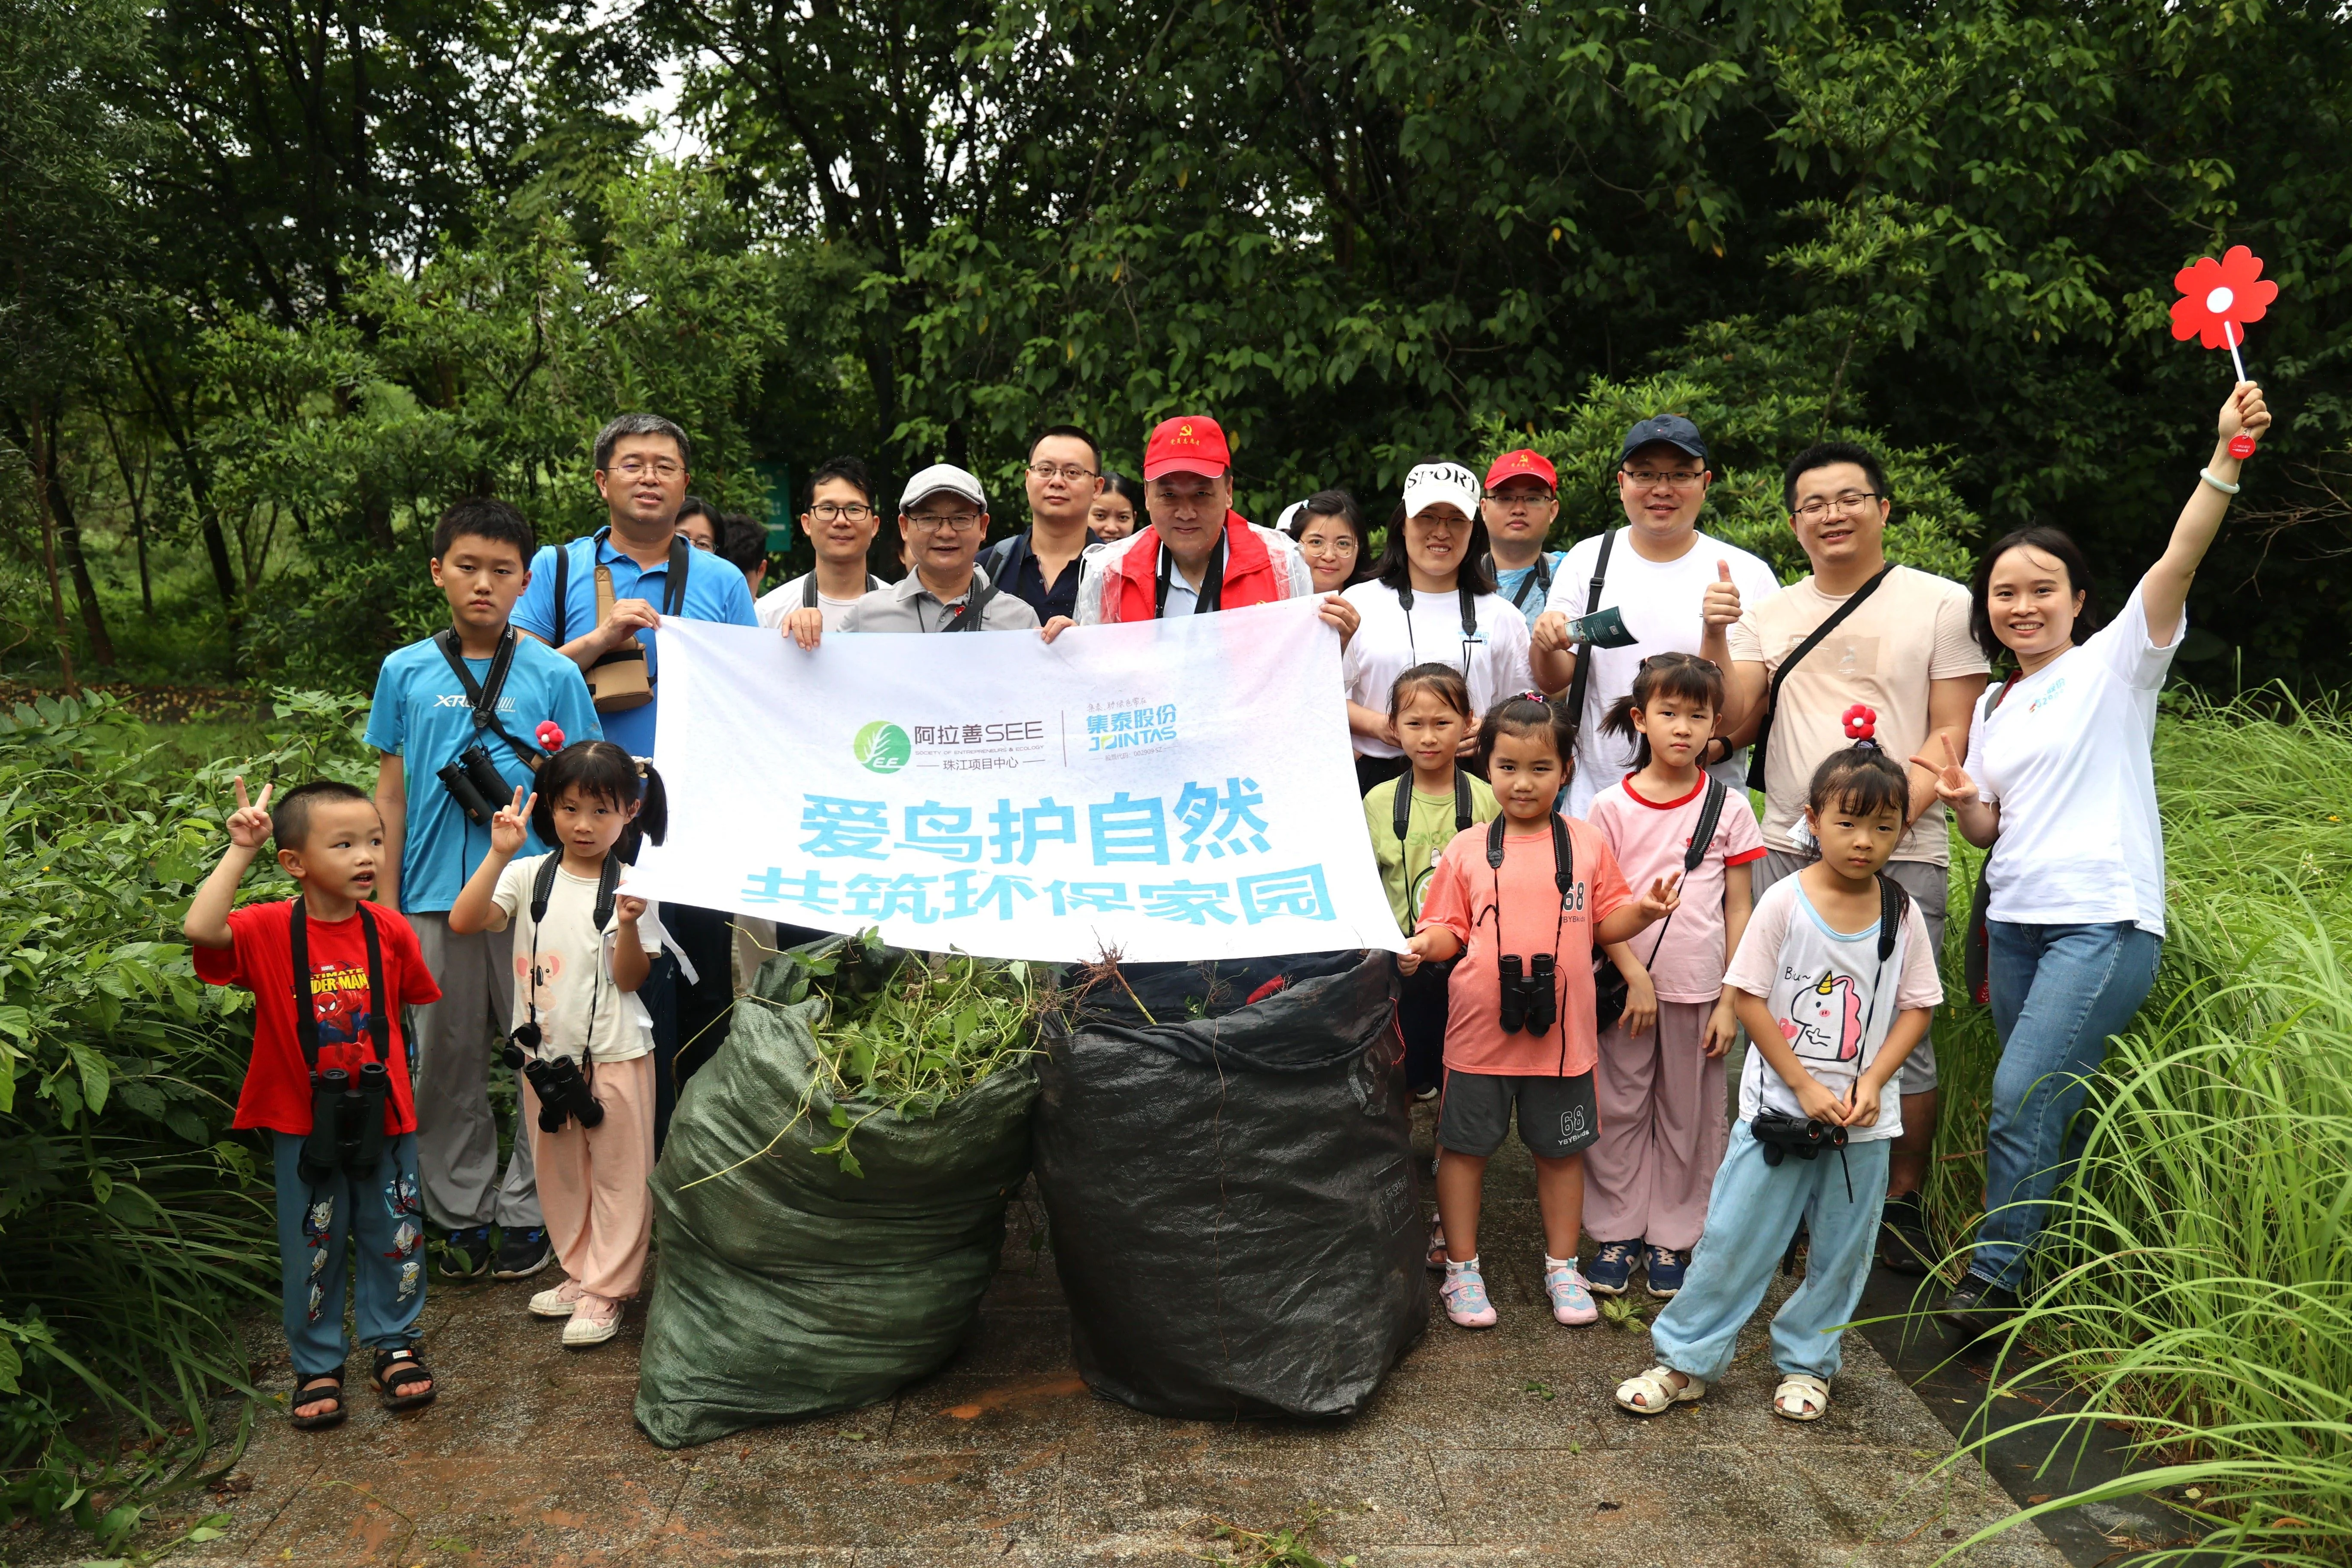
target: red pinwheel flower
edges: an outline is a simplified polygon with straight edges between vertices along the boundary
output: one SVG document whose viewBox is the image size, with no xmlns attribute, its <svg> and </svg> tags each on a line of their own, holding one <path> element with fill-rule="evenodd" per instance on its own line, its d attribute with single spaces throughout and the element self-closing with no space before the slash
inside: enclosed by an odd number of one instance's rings
<svg viewBox="0 0 2352 1568">
<path fill-rule="evenodd" d="M 2279 291 L 2277 283 L 2261 279 L 2263 263 L 2244 245 L 2231 247 L 2219 261 L 2205 257 L 2176 274 L 2175 284 L 2183 296 L 2171 305 L 2172 334 L 2179 342 L 2197 336 L 2204 348 L 2221 350 L 2244 342 L 2244 325 L 2261 320 Z"/>
<path fill-rule="evenodd" d="M 565 734 L 557 723 L 551 720 L 541 722 L 535 731 L 535 737 L 541 748 L 551 753 L 562 750 L 565 743 Z"/>
<path fill-rule="evenodd" d="M 1859 742 L 1874 738 L 1875 713 L 1874 710 L 1863 703 L 1855 703 L 1843 712 L 1843 719 L 1845 736 L 1851 741 Z"/>
</svg>

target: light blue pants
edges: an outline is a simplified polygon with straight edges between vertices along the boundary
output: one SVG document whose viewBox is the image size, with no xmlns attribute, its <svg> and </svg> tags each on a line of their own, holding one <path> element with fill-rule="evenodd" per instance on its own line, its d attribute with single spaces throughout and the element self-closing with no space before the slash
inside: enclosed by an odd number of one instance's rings
<svg viewBox="0 0 2352 1568">
<path fill-rule="evenodd" d="M 2087 1128 L 2074 1125 L 2087 1091 L 2087 1076 L 2099 1070 L 2109 1037 L 2126 1027 L 2152 986 L 2161 952 L 2161 938 L 2128 923 L 2035 925 L 1988 921 L 1990 1009 L 2000 1046 L 1986 1141 L 1987 1209 L 1970 1267 L 1971 1274 L 2015 1291 L 2025 1279 L 2028 1251 L 2042 1227 L 2048 1199 L 2078 1162 Z"/>
<path fill-rule="evenodd" d="M 1744 1121 L 1733 1124 L 1727 1152 L 1715 1177 L 1705 1223 L 1683 1289 L 1669 1301 L 1652 1327 L 1659 1363 L 1710 1384 L 1721 1377 L 1733 1360 L 1738 1335 L 1761 1301 L 1801 1218 L 1810 1229 L 1809 1258 L 1804 1279 L 1777 1313 L 1769 1329 L 1774 1362 L 1780 1371 L 1833 1378 L 1842 1363 L 1840 1326 L 1851 1321 L 1870 1271 L 1887 1180 L 1889 1142 L 1858 1142 L 1805 1162 L 1792 1151 L 1773 1168 Z"/>
<path fill-rule="evenodd" d="M 304 1182 L 298 1167 L 306 1135 L 273 1131 L 284 1326 L 298 1379 L 341 1370 L 350 1352 L 343 1315 L 348 1259 L 358 1337 L 362 1344 L 378 1350 L 413 1346 L 425 1293 L 424 1237 L 416 1167 L 416 1139 L 413 1133 L 389 1140 L 373 1179 L 358 1184 L 339 1173 L 315 1187 Z"/>
</svg>

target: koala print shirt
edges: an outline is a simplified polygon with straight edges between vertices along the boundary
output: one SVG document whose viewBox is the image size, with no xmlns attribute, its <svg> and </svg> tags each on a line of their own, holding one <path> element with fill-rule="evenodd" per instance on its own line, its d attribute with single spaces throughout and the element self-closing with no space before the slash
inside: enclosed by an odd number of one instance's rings
<svg viewBox="0 0 2352 1568">
<path fill-rule="evenodd" d="M 534 1004 L 543 1037 L 541 1056 L 578 1058 L 593 1026 L 593 1055 L 598 1063 L 625 1060 L 647 1054 L 652 1049 L 652 1020 L 638 994 L 620 992 L 610 976 L 610 962 L 618 912 L 600 932 L 593 923 L 597 882 L 559 868 L 551 887 L 544 923 L 535 925 L 530 915 L 530 892 L 543 856 L 509 862 L 496 886 L 490 930 L 511 924 L 515 984 L 511 1019 L 515 1026 L 530 1020 Z M 656 904 L 650 901 L 636 925 L 641 945 L 650 958 L 661 952 L 663 933 Z"/>
<path fill-rule="evenodd" d="M 1878 963 L 1878 922 L 1853 933 L 1833 931 L 1804 895 L 1800 876 L 1777 881 L 1759 900 L 1725 981 L 1740 991 L 1764 999 L 1802 1066 L 1822 1086 L 1842 1095 L 1876 1055 L 1902 1010 L 1936 1007 L 1944 999 L 1933 951 L 1916 903 L 1907 901 L 1894 952 L 1883 966 Z M 1802 1116 L 1799 1100 L 1759 1050 L 1748 1051 L 1740 1085 L 1740 1120 L 1750 1121 L 1765 1107 Z M 1902 1133 L 1900 1096 L 1890 1089 L 1883 1094 L 1876 1125 L 1849 1131 L 1853 1142 L 1891 1139 Z"/>
</svg>

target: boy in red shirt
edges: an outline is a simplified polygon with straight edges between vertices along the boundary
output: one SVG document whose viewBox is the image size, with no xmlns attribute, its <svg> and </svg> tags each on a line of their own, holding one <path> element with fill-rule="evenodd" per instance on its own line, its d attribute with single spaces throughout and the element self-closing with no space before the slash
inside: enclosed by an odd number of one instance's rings
<svg viewBox="0 0 2352 1568">
<path fill-rule="evenodd" d="M 349 1252 L 360 1341 L 375 1350 L 372 1380 L 387 1410 L 415 1408 L 434 1399 L 434 1380 L 415 1351 L 425 1286 L 410 1074 L 399 1022 L 404 1007 L 436 1002 L 440 995 L 408 923 L 393 910 L 369 904 L 383 860 L 383 824 L 370 798 L 352 786 L 324 780 L 297 787 L 268 812 L 269 787 L 251 805 L 240 777 L 226 853 L 196 894 L 184 922 L 201 980 L 250 990 L 256 997 L 255 1046 L 233 1125 L 268 1130 L 274 1146 L 284 1321 L 295 1373 L 292 1425 L 306 1430 L 342 1421 L 344 1275 Z M 301 889 L 298 899 L 231 908 L 245 870 L 274 836 L 279 864 Z"/>
</svg>

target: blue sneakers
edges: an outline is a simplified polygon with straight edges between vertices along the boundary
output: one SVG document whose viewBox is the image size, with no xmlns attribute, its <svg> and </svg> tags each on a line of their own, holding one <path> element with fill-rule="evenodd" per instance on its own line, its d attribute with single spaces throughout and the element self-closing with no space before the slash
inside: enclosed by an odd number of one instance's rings
<svg viewBox="0 0 2352 1568">
<path fill-rule="evenodd" d="M 1639 1257 L 1641 1245 L 1638 1241 L 1604 1242 L 1583 1277 L 1589 1289 L 1596 1295 L 1622 1296 L 1628 1288 L 1632 1271 Z"/>
<path fill-rule="evenodd" d="M 1686 1266 L 1678 1251 L 1651 1245 L 1646 1248 L 1645 1268 L 1648 1293 L 1654 1298 L 1664 1299 L 1673 1297 L 1682 1289 L 1685 1279 Z"/>
</svg>

